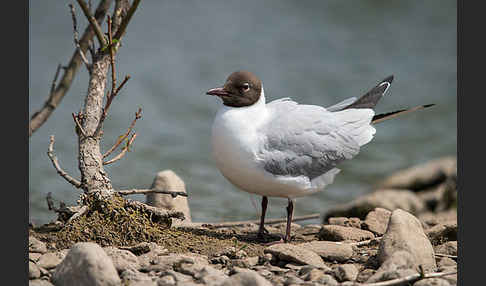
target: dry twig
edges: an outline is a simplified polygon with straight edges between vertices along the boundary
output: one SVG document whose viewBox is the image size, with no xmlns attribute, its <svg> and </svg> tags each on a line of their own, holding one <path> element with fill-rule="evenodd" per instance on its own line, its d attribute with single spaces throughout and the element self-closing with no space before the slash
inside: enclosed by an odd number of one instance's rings
<svg viewBox="0 0 486 286">
<path fill-rule="evenodd" d="M 69 62 L 68 66 L 64 68 L 64 72 L 58 85 L 55 85 L 61 67 L 59 64 L 48 98 L 41 109 L 32 115 L 29 124 L 29 137 L 46 121 L 61 101 L 69 89 L 77 71 L 82 61 L 80 54 L 76 51 L 75 51 Z M 101 0 L 97 8 L 95 14 L 96 21 L 101 22 L 104 18 L 111 4 L 112 0 Z M 88 48 L 94 33 L 91 25 L 88 25 L 79 42 L 81 50 L 85 52 Z"/>
<path fill-rule="evenodd" d="M 355 285 L 360 286 L 382 286 L 403 285 L 404 283 L 411 282 L 415 282 L 419 280 L 432 278 L 436 278 L 445 276 L 450 275 L 457 274 L 457 271 L 450 271 L 450 272 L 424 273 L 418 273 L 404 277 L 380 282 L 372 283 L 355 284 Z"/>
<path fill-rule="evenodd" d="M 87 137 L 86 133 L 83 128 L 79 121 L 79 114 L 77 115 L 74 114 L 76 113 L 72 113 L 72 116 L 75 123 L 78 129 L 76 130 L 79 130 L 81 134 L 85 137 Z"/>
<path fill-rule="evenodd" d="M 54 143 L 55 142 L 54 135 L 50 135 L 50 143 L 49 145 L 47 154 L 51 160 L 54 167 L 59 175 L 62 177 L 77 188 L 81 188 L 81 182 L 75 179 L 69 175 L 63 170 L 61 168 L 59 165 L 58 160 L 55 154 L 53 149 Z"/>
<path fill-rule="evenodd" d="M 73 25 L 73 34 L 75 46 L 76 47 L 78 52 L 80 55 L 82 60 L 86 66 L 88 72 L 91 72 L 91 66 L 88 61 L 85 55 L 80 46 L 79 39 L 78 40 L 77 22 L 75 14 L 75 10 L 74 5 L 70 4 L 69 5 L 72 17 Z"/>
<path fill-rule="evenodd" d="M 435 256 L 442 257 L 447 257 L 453 259 L 457 259 L 457 256 L 444 254 L 435 253 Z"/>
<path fill-rule="evenodd" d="M 104 154 L 103 153 L 103 158 L 105 158 L 111 154 L 128 136 L 135 125 L 136 121 L 141 118 L 141 112 L 142 110 L 143 109 L 139 108 L 135 115 L 135 117 L 128 129 L 127 132 L 119 137 L 114 145 Z"/>
<path fill-rule="evenodd" d="M 137 135 L 136 133 L 134 134 L 133 134 L 129 141 L 128 141 L 126 145 L 118 155 L 110 160 L 106 161 L 103 162 L 103 165 L 107 165 L 115 162 L 119 160 L 124 157 L 127 151 L 129 151 L 129 149 L 131 145 L 135 139 Z"/>
<path fill-rule="evenodd" d="M 114 34 L 114 39 L 120 40 L 124 33 L 128 24 L 141 1 L 142 0 L 134 0 L 133 4 L 131 6 L 128 11 L 126 16 L 123 19 L 115 35 Z"/>
<path fill-rule="evenodd" d="M 123 190 L 117 191 L 118 194 L 123 195 L 142 194 L 156 193 L 161 194 L 166 194 L 170 195 L 174 198 L 178 196 L 181 196 L 188 197 L 188 194 L 184 192 L 174 191 L 159 190 L 151 189 L 132 189 L 130 190 Z"/>
<path fill-rule="evenodd" d="M 246 221 L 236 221 L 232 222 L 214 223 L 200 223 L 200 225 L 205 226 L 216 228 L 227 227 L 238 226 L 242 226 L 250 224 L 259 224 L 261 220 L 250 220 Z M 320 214 L 316 213 L 314 214 L 294 217 L 291 222 L 306 220 L 315 219 L 320 217 Z M 274 224 L 283 222 L 287 222 L 287 218 L 282 218 L 278 219 L 267 219 L 264 224 Z"/>
<path fill-rule="evenodd" d="M 91 14 L 90 10 L 88 6 L 84 0 L 77 0 L 78 3 L 82 9 L 84 14 L 93 28 L 94 31 L 97 37 L 101 47 L 105 47 L 107 43 L 106 44 L 106 40 L 104 37 L 103 33 L 99 24 L 96 20 Z"/>
</svg>

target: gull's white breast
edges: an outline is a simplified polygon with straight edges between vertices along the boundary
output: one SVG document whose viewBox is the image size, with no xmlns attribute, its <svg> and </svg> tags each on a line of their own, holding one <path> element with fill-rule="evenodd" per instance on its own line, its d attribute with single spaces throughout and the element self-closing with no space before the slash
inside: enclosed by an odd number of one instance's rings
<svg viewBox="0 0 486 286">
<path fill-rule="evenodd" d="M 265 171 L 259 162 L 258 154 L 259 148 L 263 145 L 264 136 L 258 133 L 259 128 L 264 124 L 269 115 L 265 105 L 265 99 L 263 91 L 258 102 L 251 106 L 235 108 L 224 106 L 218 111 L 212 126 L 212 149 L 213 157 L 220 172 L 233 184 L 244 191 L 265 196 L 280 197 L 294 197 L 311 193 L 308 180 L 301 178 L 287 178 L 280 176 L 275 176 Z"/>
</svg>

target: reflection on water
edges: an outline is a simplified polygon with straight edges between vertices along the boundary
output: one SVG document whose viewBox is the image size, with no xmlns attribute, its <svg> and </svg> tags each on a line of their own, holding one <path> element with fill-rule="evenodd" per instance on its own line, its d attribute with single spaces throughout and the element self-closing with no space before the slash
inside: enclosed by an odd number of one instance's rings
<svg viewBox="0 0 486 286">
<path fill-rule="evenodd" d="M 380 124 L 374 139 L 356 158 L 341 165 L 342 172 L 326 191 L 297 200 L 296 215 L 324 211 L 334 204 L 347 201 L 370 190 L 372 184 L 393 170 L 456 152 L 456 1 L 314 1 L 304 3 L 293 1 L 149 1 L 143 2 L 128 29 L 118 59 L 118 78 L 130 73 L 132 78 L 113 104 L 105 125 L 104 150 L 110 147 L 129 125 L 138 107 L 143 108 L 143 117 L 136 125 L 137 137 L 133 150 L 124 159 L 107 167 L 115 188 L 148 188 L 158 171 L 171 168 L 186 182 L 190 198 L 190 205 L 194 221 L 217 221 L 255 218 L 256 212 L 247 193 L 238 191 L 220 175 L 209 153 L 210 127 L 219 103 L 217 99 L 204 94 L 207 89 L 222 84 L 230 72 L 247 68 L 263 80 L 268 101 L 285 96 L 306 104 L 329 105 L 348 97 L 361 95 L 391 73 L 396 77 L 387 95 L 377 107 L 378 112 L 427 103 L 438 103 L 432 109 Z M 46 154 L 49 135 L 56 135 L 56 152 L 63 168 L 74 176 L 78 176 L 76 151 L 77 147 L 71 113 L 80 110 L 87 87 L 87 72 L 81 70 L 67 95 L 47 123 L 29 139 L 29 218 L 38 224 L 56 217 L 46 209 L 45 196 L 50 191 L 58 199 L 74 205 L 79 193 L 57 175 Z M 66 3 L 51 1 L 30 1 L 29 114 L 41 107 L 58 63 L 66 64 L 73 52 L 71 17 Z M 286 201 L 279 199 L 270 199 L 269 217 L 284 217 Z M 81 32 L 86 23 L 77 8 Z M 143 200 L 142 195 L 133 198 Z"/>
</svg>

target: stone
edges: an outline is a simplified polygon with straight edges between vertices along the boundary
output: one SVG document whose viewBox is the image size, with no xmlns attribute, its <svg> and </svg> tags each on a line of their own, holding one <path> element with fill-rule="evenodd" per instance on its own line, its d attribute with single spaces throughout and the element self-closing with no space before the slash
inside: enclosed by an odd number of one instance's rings
<svg viewBox="0 0 486 286">
<path fill-rule="evenodd" d="M 442 254 L 456 256 L 458 255 L 457 248 L 457 241 L 449 241 L 447 242 L 442 244 L 435 247 L 435 253 L 438 254 Z"/>
<path fill-rule="evenodd" d="M 329 217 L 328 220 L 329 224 L 334 225 L 346 226 L 358 228 L 361 228 L 361 221 L 359 218 L 353 217 L 349 218 L 345 217 Z"/>
<path fill-rule="evenodd" d="M 405 251 L 396 251 L 384 262 L 382 264 L 374 274 L 370 276 L 368 280 L 365 281 L 368 283 L 372 283 L 376 282 L 389 280 L 416 274 L 414 257 L 409 252 Z"/>
<path fill-rule="evenodd" d="M 180 211 L 184 213 L 185 218 L 183 221 L 172 218 L 172 224 L 174 226 L 192 222 L 190 210 L 187 197 L 182 196 L 178 196 L 174 198 L 168 194 L 162 194 L 152 193 L 146 195 L 146 203 L 149 205 L 169 210 Z M 185 183 L 176 173 L 171 170 L 165 170 L 158 173 L 157 174 L 152 184 L 151 189 L 169 191 L 186 192 Z"/>
<path fill-rule="evenodd" d="M 438 262 L 437 260 L 437 265 L 439 270 L 446 268 L 453 267 L 457 267 L 457 262 L 452 259 L 448 257 L 439 257 Z"/>
<path fill-rule="evenodd" d="M 157 281 L 157 286 L 171 286 L 176 285 L 176 281 L 174 277 L 175 276 L 170 275 L 166 275 L 162 277 Z"/>
<path fill-rule="evenodd" d="M 447 241 L 457 241 L 457 233 L 458 229 L 457 226 L 457 221 L 453 222 L 452 222 L 444 224 L 439 224 L 432 227 L 426 230 L 426 233 L 432 244 L 435 245 L 441 244 Z"/>
<path fill-rule="evenodd" d="M 300 264 L 306 265 L 310 265 L 321 268 L 328 268 L 323 262 L 320 256 L 315 253 L 314 252 L 298 246 L 286 243 L 281 243 L 279 244 L 271 245 L 264 249 L 264 253 L 270 253 L 273 255 L 278 257 L 278 259 L 289 262 L 294 262 Z"/>
<path fill-rule="evenodd" d="M 258 264 L 259 261 L 259 257 L 257 256 L 252 256 L 254 257 L 249 257 L 240 259 L 236 259 L 231 261 L 233 266 L 236 266 L 244 268 L 249 268 Z"/>
<path fill-rule="evenodd" d="M 37 262 L 42 255 L 42 253 L 39 253 L 29 252 L 29 260 L 35 262 Z"/>
<path fill-rule="evenodd" d="M 324 217 L 324 221 L 328 220 L 331 217 L 356 217 L 364 220 L 368 213 L 376 208 L 382 208 L 391 211 L 398 209 L 402 209 L 413 214 L 418 214 L 426 210 L 426 205 L 415 193 L 409 190 L 387 189 L 379 189 L 371 193 L 360 197 L 348 203 L 337 206 L 327 211 Z"/>
<path fill-rule="evenodd" d="M 35 279 L 33 280 L 29 280 L 29 286 L 55 286 L 52 283 L 46 280 L 42 279 Z"/>
<path fill-rule="evenodd" d="M 141 264 L 141 270 L 148 271 L 163 271 L 171 269 L 175 266 L 179 264 L 187 263 L 200 265 L 204 266 L 209 264 L 208 260 L 206 256 L 191 253 L 181 254 L 175 254 L 173 253 L 168 255 L 162 255 L 143 257 L 142 256 L 138 257 Z"/>
<path fill-rule="evenodd" d="M 440 278 L 430 278 L 426 279 L 423 279 L 414 283 L 413 286 L 451 286 L 451 285 L 447 280 Z"/>
<path fill-rule="evenodd" d="M 336 225 L 323 225 L 318 235 L 320 240 L 335 241 L 344 241 L 348 240 L 355 241 L 359 241 L 368 240 L 374 238 L 374 234 L 372 232 L 355 228 Z"/>
<path fill-rule="evenodd" d="M 361 271 L 356 278 L 356 280 L 357 282 L 362 283 L 369 279 L 372 275 L 376 273 L 376 270 L 367 268 Z"/>
<path fill-rule="evenodd" d="M 315 281 L 319 279 L 323 276 L 325 275 L 323 271 L 316 268 L 312 269 L 311 269 L 307 274 L 302 277 L 304 281 Z"/>
<path fill-rule="evenodd" d="M 344 262 L 348 260 L 352 257 L 354 253 L 353 249 L 351 245 L 337 242 L 321 241 L 313 241 L 310 242 L 299 244 L 297 246 L 310 250 L 321 256 L 324 259 L 330 261 Z"/>
<path fill-rule="evenodd" d="M 272 284 L 264 278 L 254 271 L 248 270 L 250 271 L 241 272 L 233 275 L 226 279 L 222 282 L 221 286 L 271 286 Z"/>
<path fill-rule="evenodd" d="M 41 273 L 39 269 L 36 264 L 30 261 L 29 262 L 29 279 L 33 279 L 40 278 L 41 274 Z"/>
<path fill-rule="evenodd" d="M 62 262 L 57 267 L 52 277 L 52 281 L 56 286 L 71 285 L 69 286 L 94 285 L 104 285 L 108 286 L 113 285 L 120 285 L 121 281 L 111 259 L 108 256 L 98 244 L 90 242 L 81 242 L 73 245 Z"/>
<path fill-rule="evenodd" d="M 436 264 L 434 250 L 431 243 L 425 234 L 419 220 L 411 214 L 399 209 L 394 211 L 393 211 L 388 224 L 388 227 L 380 242 L 378 253 L 378 258 L 381 263 L 385 262 L 389 258 L 396 252 L 401 251 L 406 251 L 412 255 L 415 267 L 422 265 L 425 270 L 436 270 Z"/>
<path fill-rule="evenodd" d="M 37 265 L 48 270 L 54 268 L 59 264 L 61 263 L 65 256 L 65 252 L 57 251 L 59 252 L 49 252 L 42 255 L 37 262 Z"/>
<path fill-rule="evenodd" d="M 140 264 L 138 258 L 131 252 L 127 250 L 121 249 L 115 248 L 117 247 L 110 247 L 112 246 L 103 248 L 104 250 L 111 259 L 116 269 L 119 273 L 129 268 L 136 269 L 137 271 L 140 267 Z"/>
<path fill-rule="evenodd" d="M 449 225 L 456 224 L 457 224 L 457 209 L 452 209 L 450 210 L 438 212 L 426 212 L 419 215 L 418 214 L 418 218 L 423 222 L 425 228 L 428 229 L 431 227 L 441 224 Z"/>
<path fill-rule="evenodd" d="M 426 189 L 443 182 L 448 178 L 457 178 L 457 158 L 452 156 L 440 158 L 422 164 L 416 165 L 410 168 L 399 170 L 379 183 L 379 188 L 387 188 L 408 189 L 417 191 L 419 190 Z"/>
<path fill-rule="evenodd" d="M 382 236 L 385 232 L 387 228 L 389 219 L 391 215 L 391 211 L 381 208 L 375 208 L 374 210 L 368 213 L 363 223 L 363 228 L 372 232 L 376 235 L 378 236 Z"/>
<path fill-rule="evenodd" d="M 350 281 L 355 281 L 358 275 L 358 270 L 355 265 L 351 264 L 342 264 L 334 268 L 334 272 L 335 276 L 339 282 Z"/>
<path fill-rule="evenodd" d="M 169 271 L 164 271 L 160 273 L 160 277 L 168 276 L 172 276 L 178 285 L 186 285 L 194 282 L 192 276 L 183 274 L 172 270 L 167 270 Z"/>
<path fill-rule="evenodd" d="M 127 268 L 120 272 L 120 277 L 123 283 L 130 285 L 138 283 L 154 283 L 152 279 L 148 274 L 144 273 L 141 272 L 133 268 Z"/>
<path fill-rule="evenodd" d="M 29 235 L 29 252 L 42 253 L 46 253 L 47 251 L 46 243 L 42 242 L 33 236 Z"/>
<path fill-rule="evenodd" d="M 201 282 L 205 285 L 210 286 L 215 286 L 221 284 L 223 280 L 224 280 L 229 277 L 223 272 L 224 271 L 218 270 L 208 265 L 206 265 L 198 272 L 193 276 L 196 281 L 197 282 Z"/>
<path fill-rule="evenodd" d="M 339 284 L 334 277 L 328 274 L 325 274 L 317 280 L 314 282 L 328 286 L 335 286 L 339 285 Z"/>
</svg>

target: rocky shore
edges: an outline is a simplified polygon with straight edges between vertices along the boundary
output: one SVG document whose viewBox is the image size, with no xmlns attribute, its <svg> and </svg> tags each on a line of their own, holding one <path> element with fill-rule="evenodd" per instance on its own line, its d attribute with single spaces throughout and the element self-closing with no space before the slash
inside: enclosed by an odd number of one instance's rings
<svg viewBox="0 0 486 286">
<path fill-rule="evenodd" d="M 293 239 L 290 244 L 274 243 L 285 230 L 285 223 L 267 225 L 270 235 L 261 240 L 256 237 L 257 224 L 224 227 L 190 222 L 190 211 L 184 197 L 172 200 L 169 195 L 160 199 L 150 198 L 154 206 L 182 210 L 188 219 L 182 222 L 174 219 L 172 226 L 155 235 L 117 242 L 102 232 L 93 239 L 62 237 L 57 235 L 61 230 L 32 227 L 29 231 L 29 285 L 223 285 L 416 285 L 457 285 L 457 190 L 456 186 L 457 168 L 455 157 L 445 157 L 401 171 L 386 178 L 376 186 L 374 191 L 322 214 L 322 224 L 309 225 L 293 223 L 292 228 Z M 183 183 L 172 171 L 159 173 L 152 187 L 169 188 L 177 183 L 179 190 Z M 87 226 L 81 233 L 90 231 Z"/>
</svg>

